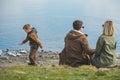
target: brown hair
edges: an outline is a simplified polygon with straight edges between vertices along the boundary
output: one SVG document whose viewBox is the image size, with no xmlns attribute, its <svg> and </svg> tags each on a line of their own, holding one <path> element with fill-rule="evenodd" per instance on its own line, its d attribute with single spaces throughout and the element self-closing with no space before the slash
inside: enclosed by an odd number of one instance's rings
<svg viewBox="0 0 120 80">
<path fill-rule="evenodd" d="M 83 22 L 79 20 L 75 20 L 73 23 L 73 27 L 75 30 L 79 30 L 82 26 Z"/>
<path fill-rule="evenodd" d="M 114 33 L 114 25 L 112 21 L 108 20 L 109 21 L 106 21 L 103 27 L 104 27 L 103 31 L 103 35 L 112 36 Z"/>
<path fill-rule="evenodd" d="M 24 27 L 22 28 L 27 30 L 31 28 L 32 26 L 30 24 L 26 24 L 23 26 Z"/>
</svg>

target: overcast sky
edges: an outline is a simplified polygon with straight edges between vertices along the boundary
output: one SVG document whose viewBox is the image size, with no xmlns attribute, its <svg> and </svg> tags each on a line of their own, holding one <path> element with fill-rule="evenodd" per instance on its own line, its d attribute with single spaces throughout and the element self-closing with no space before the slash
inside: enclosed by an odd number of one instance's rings
<svg viewBox="0 0 120 80">
<path fill-rule="evenodd" d="M 50 10 L 48 9 L 52 8 L 53 12 L 57 10 L 57 9 L 61 9 L 62 10 L 61 8 L 67 12 L 66 10 L 68 10 L 68 14 L 69 13 L 75 10 L 77 11 L 78 10 L 77 14 L 78 12 L 81 15 L 88 16 L 92 16 L 101 17 L 101 16 L 105 17 L 109 17 L 120 18 L 120 0 L 0 0 L 0 15 L 11 14 L 20 14 L 24 13 L 24 10 L 26 10 L 24 6 L 25 4 L 28 8 L 29 7 L 33 5 L 35 5 L 39 8 L 43 9 L 45 11 Z"/>
</svg>

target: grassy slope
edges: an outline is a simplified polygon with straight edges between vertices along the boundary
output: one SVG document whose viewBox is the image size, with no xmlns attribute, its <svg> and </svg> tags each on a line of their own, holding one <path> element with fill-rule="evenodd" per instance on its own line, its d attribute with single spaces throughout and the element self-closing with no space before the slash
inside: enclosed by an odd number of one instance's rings
<svg viewBox="0 0 120 80">
<path fill-rule="evenodd" d="M 16 66 L 14 67 L 13 67 L 5 69 L 0 69 L 0 80 L 120 80 L 120 69 L 118 68 L 109 70 L 107 69 L 96 69 L 95 67 L 91 66 L 84 66 L 77 68 L 73 68 L 66 66 L 49 67 L 29 66 Z"/>
</svg>

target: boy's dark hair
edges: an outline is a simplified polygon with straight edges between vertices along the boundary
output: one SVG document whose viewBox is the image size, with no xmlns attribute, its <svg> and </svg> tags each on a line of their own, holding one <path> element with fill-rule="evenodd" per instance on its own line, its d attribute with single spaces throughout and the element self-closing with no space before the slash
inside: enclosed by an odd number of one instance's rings
<svg viewBox="0 0 120 80">
<path fill-rule="evenodd" d="M 32 26 L 29 24 L 25 24 L 23 27 L 23 29 L 27 29 L 26 30 L 30 28 Z"/>
<path fill-rule="evenodd" d="M 73 23 L 73 27 L 75 30 L 79 30 L 82 26 L 83 22 L 80 20 L 75 20 Z"/>
</svg>

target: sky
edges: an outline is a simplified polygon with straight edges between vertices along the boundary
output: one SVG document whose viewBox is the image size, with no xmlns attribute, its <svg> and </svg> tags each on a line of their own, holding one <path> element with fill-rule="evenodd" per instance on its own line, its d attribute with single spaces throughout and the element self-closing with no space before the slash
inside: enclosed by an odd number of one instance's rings
<svg viewBox="0 0 120 80">
<path fill-rule="evenodd" d="M 87 15 L 95 15 L 96 16 L 101 15 L 105 15 L 108 16 L 106 15 L 110 16 L 108 15 L 115 16 L 119 16 L 119 14 L 120 12 L 117 11 L 120 11 L 120 5 L 119 6 L 120 1 L 118 0 L 85 0 L 83 1 L 79 1 L 78 4 L 81 2 L 82 2 L 81 7 L 83 7 L 83 12 Z"/>
<path fill-rule="evenodd" d="M 25 11 L 27 9 L 25 8 L 30 7 L 30 5 L 36 5 L 35 8 L 40 8 L 40 9 L 44 11 L 43 12 L 41 11 L 42 14 L 47 14 L 47 11 L 51 11 L 51 15 L 53 12 L 55 16 L 56 14 L 60 13 L 60 10 L 65 10 L 63 11 L 65 12 L 60 14 L 65 14 L 69 16 L 75 16 L 69 13 L 73 12 L 77 14 L 76 15 L 90 16 L 101 17 L 101 16 L 110 18 L 112 17 L 116 18 L 120 18 L 120 0 L 0 0 L 0 13 L 1 11 L 0 15 L 6 15 L 11 14 L 9 15 L 19 14 L 23 14 Z M 26 7 L 23 6 L 26 5 L 27 7 Z"/>
<path fill-rule="evenodd" d="M 50 16 L 59 17 L 68 17 L 73 18 L 77 16 L 77 17 L 81 17 L 86 18 L 86 17 L 94 19 L 100 19 L 104 20 L 101 18 L 113 20 L 117 22 L 118 23 L 117 26 L 119 26 L 120 24 L 120 0 L 0 0 L 0 14 L 1 20 L 5 18 L 6 18 L 6 16 L 10 17 L 11 16 L 15 16 L 15 15 L 22 18 L 24 18 L 28 19 L 25 17 L 30 16 L 32 20 L 34 18 L 32 17 L 33 15 L 36 19 L 37 16 L 42 17 L 47 17 L 45 16 L 52 17 Z M 36 15 L 36 17 L 35 17 L 34 15 Z"/>
</svg>

